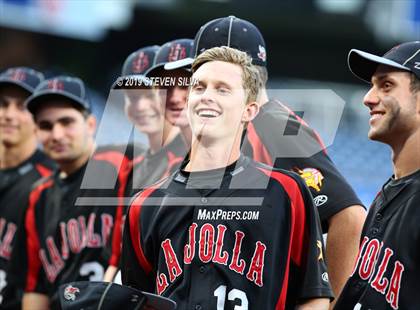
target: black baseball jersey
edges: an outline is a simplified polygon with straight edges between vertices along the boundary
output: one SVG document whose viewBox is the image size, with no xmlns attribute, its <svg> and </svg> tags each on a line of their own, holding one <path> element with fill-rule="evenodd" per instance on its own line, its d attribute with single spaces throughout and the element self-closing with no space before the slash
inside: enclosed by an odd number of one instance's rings
<svg viewBox="0 0 420 310">
<path fill-rule="evenodd" d="M 30 195 L 28 208 L 25 218 L 25 229 L 20 231 L 18 243 L 19 249 L 15 251 L 13 272 L 19 274 L 19 266 L 22 262 L 28 266 L 25 283 L 25 291 L 41 293 L 49 296 L 52 301 L 52 308 L 56 308 L 57 297 L 56 292 L 60 284 L 81 280 L 91 280 L 102 281 L 105 269 L 111 264 L 117 264 L 119 260 L 121 240 L 122 218 L 123 212 L 120 198 L 124 191 L 119 185 L 111 189 L 103 188 L 103 183 L 110 179 L 118 178 L 118 171 L 113 162 L 120 155 L 114 156 L 110 153 L 96 153 L 88 163 L 67 177 L 61 178 L 59 170 L 52 176 L 41 180 L 35 185 Z M 96 188 L 80 188 L 85 177 L 94 178 Z M 103 256 L 103 250 L 109 242 L 113 242 L 112 249 L 115 251 L 110 258 Z M 103 200 L 112 197 L 117 198 L 108 205 Z M 89 171 L 90 175 L 86 177 L 85 172 Z M 85 170 L 88 165 L 90 170 Z"/>
<path fill-rule="evenodd" d="M 370 209 L 363 229 L 359 253 L 354 270 L 337 303 L 336 309 L 420 309 L 420 283 L 419 279 L 420 273 L 420 227 L 419 223 L 420 215 L 420 170 L 415 173 L 397 180 L 391 179 L 386 183 L 375 199 Z"/>
<path fill-rule="evenodd" d="M 257 161 L 271 166 L 296 172 L 304 179 L 312 194 L 320 216 L 324 232 L 328 231 L 328 219 L 338 212 L 352 205 L 362 205 L 354 191 L 337 169 L 327 154 L 325 147 L 319 135 L 305 123 L 302 119 L 281 103 L 275 100 L 271 100 L 260 108 L 260 112 L 254 120 L 248 124 L 247 133 L 243 141 L 242 152 Z M 296 153 L 303 154 L 308 153 L 315 153 L 309 157 L 294 157 L 286 155 Z M 295 138 L 300 133 L 299 139 Z"/>
<path fill-rule="evenodd" d="M 153 154 L 148 150 L 142 154 L 133 158 L 132 165 L 132 173 L 129 177 L 127 187 L 131 197 L 132 196 L 141 190 L 172 174 L 176 170 L 177 170 L 187 154 L 187 149 L 184 141 L 181 135 L 179 133 L 171 142 L 164 146 L 157 152 Z"/>
<path fill-rule="evenodd" d="M 13 168 L 0 170 L 0 253 L 0 309 L 9 309 L 19 308 L 21 296 L 16 287 L 16 283 L 20 280 L 8 275 L 9 264 L 14 245 L 16 232 L 22 221 L 24 213 L 27 207 L 29 194 L 33 183 L 40 178 L 50 175 L 54 167 L 53 163 L 38 149 L 30 158 Z"/>
<path fill-rule="evenodd" d="M 318 217 L 309 192 L 300 178 L 289 172 L 271 169 L 242 156 L 238 161 L 226 168 L 192 173 L 181 170 L 155 186 L 146 189 L 134 199 L 128 213 L 123 237 L 122 278 L 124 284 L 161 295 L 176 301 L 179 309 L 278 309 L 293 308 L 297 300 L 332 296 L 323 255 L 322 235 Z"/>
</svg>

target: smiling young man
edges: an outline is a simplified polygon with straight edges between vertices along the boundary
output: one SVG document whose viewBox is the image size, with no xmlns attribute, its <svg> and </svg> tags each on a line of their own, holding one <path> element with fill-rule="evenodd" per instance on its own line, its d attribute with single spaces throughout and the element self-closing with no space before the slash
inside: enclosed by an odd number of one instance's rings
<svg viewBox="0 0 420 310">
<path fill-rule="evenodd" d="M 351 50 L 348 60 L 350 70 L 361 79 L 372 84 L 363 101 L 370 113 L 368 138 L 387 144 L 391 147 L 394 174 L 384 185 L 371 206 L 363 229 L 358 258 L 352 274 L 336 304 L 336 309 L 418 309 L 420 305 L 420 285 L 419 281 L 420 271 L 420 228 L 419 223 L 420 207 L 420 41 L 404 43 L 393 48 L 381 57 L 357 50 Z"/>
<path fill-rule="evenodd" d="M 186 153 L 185 144 L 178 128 L 171 125 L 165 117 L 165 110 L 156 90 L 152 88 L 151 83 L 144 75 L 146 71 L 154 66 L 156 55 L 160 49 L 158 46 L 149 46 L 140 49 L 129 55 L 124 63 L 120 79 L 132 81 L 137 80 L 139 85 L 128 87 L 115 84 L 111 91 L 119 93 L 117 97 L 123 98 L 125 115 L 134 126 L 136 131 L 134 135 L 145 135 L 148 143 L 148 148 L 139 147 L 136 141 L 128 146 L 128 156 L 130 160 L 125 197 L 132 197 L 141 190 L 167 176 L 179 167 Z M 119 266 L 110 266 L 105 274 L 104 281 L 112 281 Z"/>
<path fill-rule="evenodd" d="M 124 110 L 127 117 L 133 124 L 139 133 L 146 135 L 148 143 L 148 149 L 141 154 L 134 154 L 133 163 L 133 170 L 132 174 L 129 178 L 127 188 L 133 195 L 143 188 L 156 182 L 162 178 L 168 176 L 171 171 L 180 164 L 186 153 L 185 145 L 177 127 L 174 127 L 165 117 L 165 109 L 162 104 L 157 90 L 152 88 L 151 81 L 145 77 L 146 72 L 153 68 L 157 68 L 164 58 L 161 50 L 168 51 L 157 46 L 141 48 L 128 57 L 123 66 L 122 76 L 127 79 L 131 78 L 141 80 L 142 86 L 136 86 L 127 88 L 123 86 L 117 91 L 123 91 L 125 104 Z M 144 65 L 141 71 L 133 69 L 141 62 L 146 62 L 142 59 L 149 53 L 148 67 Z"/>
<path fill-rule="evenodd" d="M 0 74 L 0 239 L 0 309 L 14 309 L 20 307 L 21 292 L 15 286 L 21 279 L 9 276 L 8 271 L 16 232 L 23 218 L 32 184 L 41 177 L 49 175 L 53 167 L 52 163 L 37 147 L 34 118 L 24 105 L 25 101 L 44 78 L 42 74 L 30 68 L 22 67 L 8 69 Z"/>
<path fill-rule="evenodd" d="M 84 84 L 79 78 L 65 76 L 60 76 L 42 82 L 36 89 L 33 95 L 26 100 L 27 108 L 33 115 L 38 129 L 38 137 L 46 154 L 58 164 L 58 170 L 51 176 L 40 180 L 34 185 L 29 197 L 29 205 L 25 217 L 25 226 L 18 234 L 16 249 L 13 254 L 13 273 L 25 277 L 25 293 L 23 297 L 23 309 L 56 309 L 58 305 L 57 290 L 60 284 L 81 280 L 102 280 L 105 270 L 111 262 L 119 258 L 120 238 L 114 239 L 114 235 L 120 236 L 122 211 L 120 206 L 104 206 L 94 198 L 110 197 L 118 197 L 120 187 L 110 190 L 103 188 L 108 179 L 117 179 L 118 170 L 112 162 L 94 154 L 95 147 L 94 140 L 96 121 L 90 110 L 90 104 Z M 108 259 L 103 257 L 103 249 L 110 242 L 114 242 L 115 255 Z M 87 178 L 97 186 L 94 188 L 82 188 L 82 183 Z M 90 202 L 79 205 L 78 200 L 86 197 Z M 84 175 L 88 162 L 91 168 L 90 175 Z M 22 265 L 27 266 L 27 270 L 21 270 Z"/>
<path fill-rule="evenodd" d="M 133 201 L 128 213 L 123 240 L 122 278 L 124 284 L 164 296 L 176 301 L 180 309 L 284 309 L 298 306 L 304 309 L 328 309 L 329 299 L 332 295 L 329 285 L 323 253 L 322 237 L 319 220 L 309 192 L 300 178 L 292 173 L 276 170 L 255 162 L 241 154 L 240 146 L 243 129 L 257 114 L 258 75 L 246 53 L 226 47 L 218 47 L 209 50 L 198 56 L 193 65 L 193 83 L 190 89 L 187 104 L 187 114 L 192 133 L 192 146 L 190 156 L 175 174 L 140 193 Z"/>
<path fill-rule="evenodd" d="M 265 41 L 259 29 L 252 22 L 233 16 L 212 19 L 206 23 L 197 31 L 193 46 L 195 57 L 207 49 L 218 46 L 228 46 L 246 52 L 252 57 L 252 61 L 259 73 L 259 88 L 258 102 L 260 106 L 260 113 L 250 122 L 242 144 L 242 152 L 256 161 L 264 163 L 271 166 L 296 172 L 305 180 L 314 198 L 314 202 L 320 215 L 323 232 L 327 234 L 326 255 L 329 265 L 330 282 L 337 297 L 351 272 L 358 249 L 358 243 L 366 212 L 356 194 L 331 160 L 323 143 L 318 134 L 284 104 L 273 98 L 268 98 L 266 87 L 269 67 Z M 178 68 L 188 64 L 187 60 L 167 64 L 164 68 L 171 69 Z"/>
</svg>

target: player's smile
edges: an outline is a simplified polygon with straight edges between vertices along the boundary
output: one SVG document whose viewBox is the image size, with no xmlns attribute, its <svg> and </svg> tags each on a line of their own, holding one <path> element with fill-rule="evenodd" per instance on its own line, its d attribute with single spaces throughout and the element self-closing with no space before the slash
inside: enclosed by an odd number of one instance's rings
<svg viewBox="0 0 420 310">
<path fill-rule="evenodd" d="M 370 112 L 371 117 L 370 118 L 369 123 L 371 126 L 373 125 L 375 121 L 382 119 L 382 118 L 386 113 L 384 111 L 374 110 Z"/>
<path fill-rule="evenodd" d="M 214 109 L 208 108 L 200 108 L 195 110 L 197 116 L 198 115 L 201 119 L 205 121 L 219 117 L 222 113 L 223 112 Z"/>
<path fill-rule="evenodd" d="M 3 133 L 12 133 L 18 130 L 19 128 L 20 127 L 16 125 L 6 124 L 0 124 L 0 127 Z"/>
<path fill-rule="evenodd" d="M 138 113 L 133 116 L 133 120 L 139 125 L 145 125 L 147 124 L 154 119 L 158 118 L 160 115 L 157 113 Z"/>
</svg>

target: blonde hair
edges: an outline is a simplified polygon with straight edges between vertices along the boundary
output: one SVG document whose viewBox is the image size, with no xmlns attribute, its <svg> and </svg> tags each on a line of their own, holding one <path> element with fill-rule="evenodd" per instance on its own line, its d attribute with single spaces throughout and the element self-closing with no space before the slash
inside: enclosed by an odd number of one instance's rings
<svg viewBox="0 0 420 310">
<path fill-rule="evenodd" d="M 221 61 L 238 65 L 242 68 L 242 76 L 243 86 L 247 94 L 247 103 L 252 102 L 257 100 L 259 89 L 259 84 L 260 84 L 258 71 L 254 65 L 252 65 L 252 59 L 246 53 L 226 46 L 216 47 L 206 50 L 195 59 L 192 65 L 192 72 L 195 73 L 200 66 L 208 62 L 215 61 Z"/>
</svg>

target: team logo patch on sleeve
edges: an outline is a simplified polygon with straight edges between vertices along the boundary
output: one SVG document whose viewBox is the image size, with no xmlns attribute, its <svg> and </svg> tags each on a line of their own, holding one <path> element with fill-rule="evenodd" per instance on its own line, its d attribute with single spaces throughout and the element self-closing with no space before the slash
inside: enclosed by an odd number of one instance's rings
<svg viewBox="0 0 420 310">
<path fill-rule="evenodd" d="M 80 292 L 79 288 L 69 285 L 65 288 L 64 293 L 64 297 L 66 300 L 73 301 L 76 299 L 76 293 L 80 293 Z"/>
<path fill-rule="evenodd" d="M 302 170 L 297 168 L 296 170 L 299 175 L 303 178 L 307 186 L 314 189 L 318 192 L 321 190 L 323 184 L 322 184 L 324 177 L 320 171 L 314 168 L 306 168 L 302 169 Z"/>
</svg>

